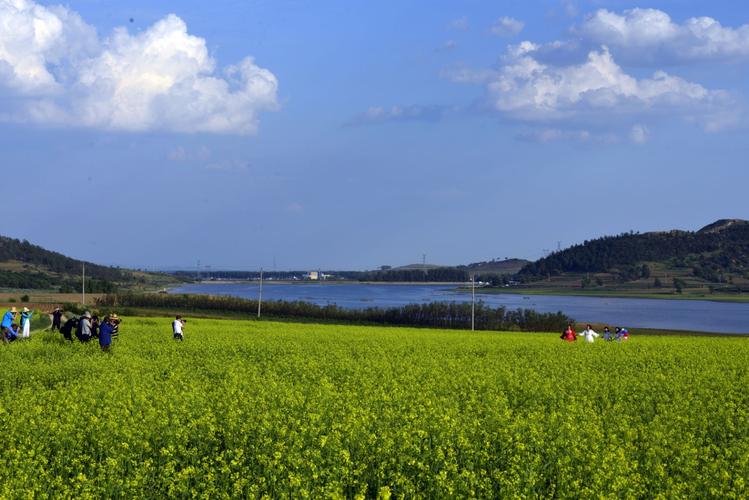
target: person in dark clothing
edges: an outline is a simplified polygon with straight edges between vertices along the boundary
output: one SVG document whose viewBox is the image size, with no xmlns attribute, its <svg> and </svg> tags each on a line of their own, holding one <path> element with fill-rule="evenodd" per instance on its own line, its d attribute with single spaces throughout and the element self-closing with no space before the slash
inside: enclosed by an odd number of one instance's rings
<svg viewBox="0 0 749 500">
<path fill-rule="evenodd" d="M 98 315 L 94 315 L 91 320 L 91 334 L 92 338 L 98 338 L 99 336 L 100 323 Z"/>
<path fill-rule="evenodd" d="M 60 331 L 65 339 L 65 340 L 72 341 L 72 337 L 74 329 L 77 329 L 78 325 L 78 318 L 69 318 L 65 323 L 60 329 Z"/>
<path fill-rule="evenodd" d="M 56 307 L 52 313 L 52 324 L 51 331 L 60 330 L 61 328 L 61 321 L 63 313 L 62 308 Z"/>
</svg>

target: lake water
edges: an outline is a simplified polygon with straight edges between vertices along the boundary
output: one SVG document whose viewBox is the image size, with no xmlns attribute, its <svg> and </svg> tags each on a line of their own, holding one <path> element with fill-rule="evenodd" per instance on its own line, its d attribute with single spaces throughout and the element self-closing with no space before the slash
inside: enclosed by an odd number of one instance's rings
<svg viewBox="0 0 749 500">
<path fill-rule="evenodd" d="M 625 326 L 631 328 L 652 328 L 729 333 L 749 333 L 749 304 L 743 304 L 690 300 L 668 300 L 539 295 L 505 294 L 482 294 L 477 290 L 477 299 L 492 307 L 504 306 L 509 309 L 525 308 L 543 312 L 554 312 L 561 311 L 581 322 L 607 323 L 613 326 Z M 386 307 L 439 301 L 450 302 L 471 302 L 470 294 L 459 292 L 454 287 L 442 285 L 338 284 L 299 283 L 295 284 L 265 282 L 263 289 L 263 300 L 305 301 L 320 305 L 335 304 L 344 308 Z M 241 284 L 190 284 L 171 290 L 172 293 L 226 295 L 254 299 L 258 297 L 259 285 L 255 283 Z"/>
</svg>

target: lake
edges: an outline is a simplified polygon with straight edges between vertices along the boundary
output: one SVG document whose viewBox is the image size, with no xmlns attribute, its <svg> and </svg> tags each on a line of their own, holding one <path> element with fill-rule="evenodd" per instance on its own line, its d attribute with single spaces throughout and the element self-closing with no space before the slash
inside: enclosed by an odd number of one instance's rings
<svg viewBox="0 0 749 500">
<path fill-rule="evenodd" d="M 504 306 L 509 309 L 525 308 L 543 312 L 554 312 L 561 311 L 581 322 L 607 323 L 612 326 L 625 326 L 631 328 L 653 328 L 728 333 L 749 333 L 749 304 L 728 303 L 694 300 L 671 300 L 540 295 L 504 294 L 482 294 L 477 290 L 477 299 L 492 307 Z M 265 282 L 263 288 L 263 300 L 305 301 L 321 305 L 334 304 L 344 308 L 389 307 L 414 303 L 443 302 L 471 302 L 470 294 L 457 291 L 454 286 L 439 285 L 350 284 L 292 283 Z M 205 283 L 185 285 L 171 290 L 170 293 L 226 295 L 252 299 L 258 299 L 259 283 Z"/>
</svg>

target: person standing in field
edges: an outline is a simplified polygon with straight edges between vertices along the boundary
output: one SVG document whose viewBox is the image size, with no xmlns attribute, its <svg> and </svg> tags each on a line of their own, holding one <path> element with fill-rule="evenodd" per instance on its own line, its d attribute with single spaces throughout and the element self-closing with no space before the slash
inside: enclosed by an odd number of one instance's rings
<svg viewBox="0 0 749 500">
<path fill-rule="evenodd" d="M 79 321 L 77 330 L 76 335 L 79 341 L 83 343 L 88 342 L 91 338 L 91 321 L 92 317 L 90 311 L 85 311 L 81 317 Z"/>
<path fill-rule="evenodd" d="M 21 338 L 29 338 L 30 334 L 31 320 L 34 312 L 30 310 L 26 307 L 24 307 L 21 314 Z"/>
<path fill-rule="evenodd" d="M 91 320 L 91 334 L 93 338 L 98 338 L 99 336 L 100 322 L 98 315 L 94 315 Z"/>
<path fill-rule="evenodd" d="M 591 325 L 587 324 L 585 329 L 582 333 L 587 343 L 594 343 L 595 339 L 595 338 L 599 337 L 599 334 L 593 330 Z"/>
<path fill-rule="evenodd" d="M 61 320 L 63 315 L 63 311 L 60 307 L 56 307 L 52 313 L 52 322 L 51 331 L 60 330 L 61 328 Z"/>
<path fill-rule="evenodd" d="M 622 327 L 616 327 L 616 332 L 615 339 L 620 342 L 625 341 L 629 339 L 629 333 L 627 329 Z"/>
<path fill-rule="evenodd" d="M 566 341 L 569 342 L 574 342 L 577 340 L 577 336 L 573 328 L 572 329 L 572 325 L 568 324 L 567 328 L 564 331 L 560 337 L 561 339 Z"/>
<path fill-rule="evenodd" d="M 15 307 L 13 307 L 5 313 L 0 324 L 0 331 L 2 334 L 3 341 L 7 341 L 8 337 L 8 333 L 12 326 L 14 321 L 17 314 L 17 311 Z"/>
<path fill-rule="evenodd" d="M 621 340 L 623 341 L 627 341 L 629 338 L 629 331 L 625 327 L 621 327 L 619 331 L 619 335 L 621 336 Z"/>
<path fill-rule="evenodd" d="M 183 341 L 183 328 L 186 321 L 182 319 L 181 315 L 177 315 L 175 319 L 172 323 L 173 331 L 173 338 L 176 340 Z"/>
<path fill-rule="evenodd" d="M 603 336 L 603 340 L 608 341 L 612 341 L 611 332 L 608 326 L 606 326 L 604 327 Z"/>
<path fill-rule="evenodd" d="M 108 352 L 110 348 L 112 340 L 112 336 L 113 326 L 112 322 L 111 317 L 107 316 L 101 324 L 99 328 L 99 333 L 98 338 L 101 350 L 104 352 Z"/>
<path fill-rule="evenodd" d="M 117 314 L 112 312 L 109 316 L 110 323 L 112 326 L 112 337 L 113 339 L 118 337 L 119 333 L 119 328 L 121 321 Z"/>
</svg>

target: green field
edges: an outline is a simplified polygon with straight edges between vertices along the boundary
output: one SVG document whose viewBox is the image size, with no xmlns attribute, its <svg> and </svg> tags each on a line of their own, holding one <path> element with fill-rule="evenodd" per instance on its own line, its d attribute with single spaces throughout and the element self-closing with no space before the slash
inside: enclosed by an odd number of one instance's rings
<svg viewBox="0 0 749 500">
<path fill-rule="evenodd" d="M 551 334 L 503 333 L 239 321 L 189 320 L 183 344 L 171 340 L 170 319 L 126 318 L 111 354 L 100 353 L 97 345 L 63 344 L 59 334 L 36 332 L 31 340 L 0 346 L 1 381 L 0 488 L 1 497 L 289 497 L 551 497 L 747 497 L 749 470 L 749 338 L 634 337 L 628 343 L 566 344 Z"/>
</svg>

